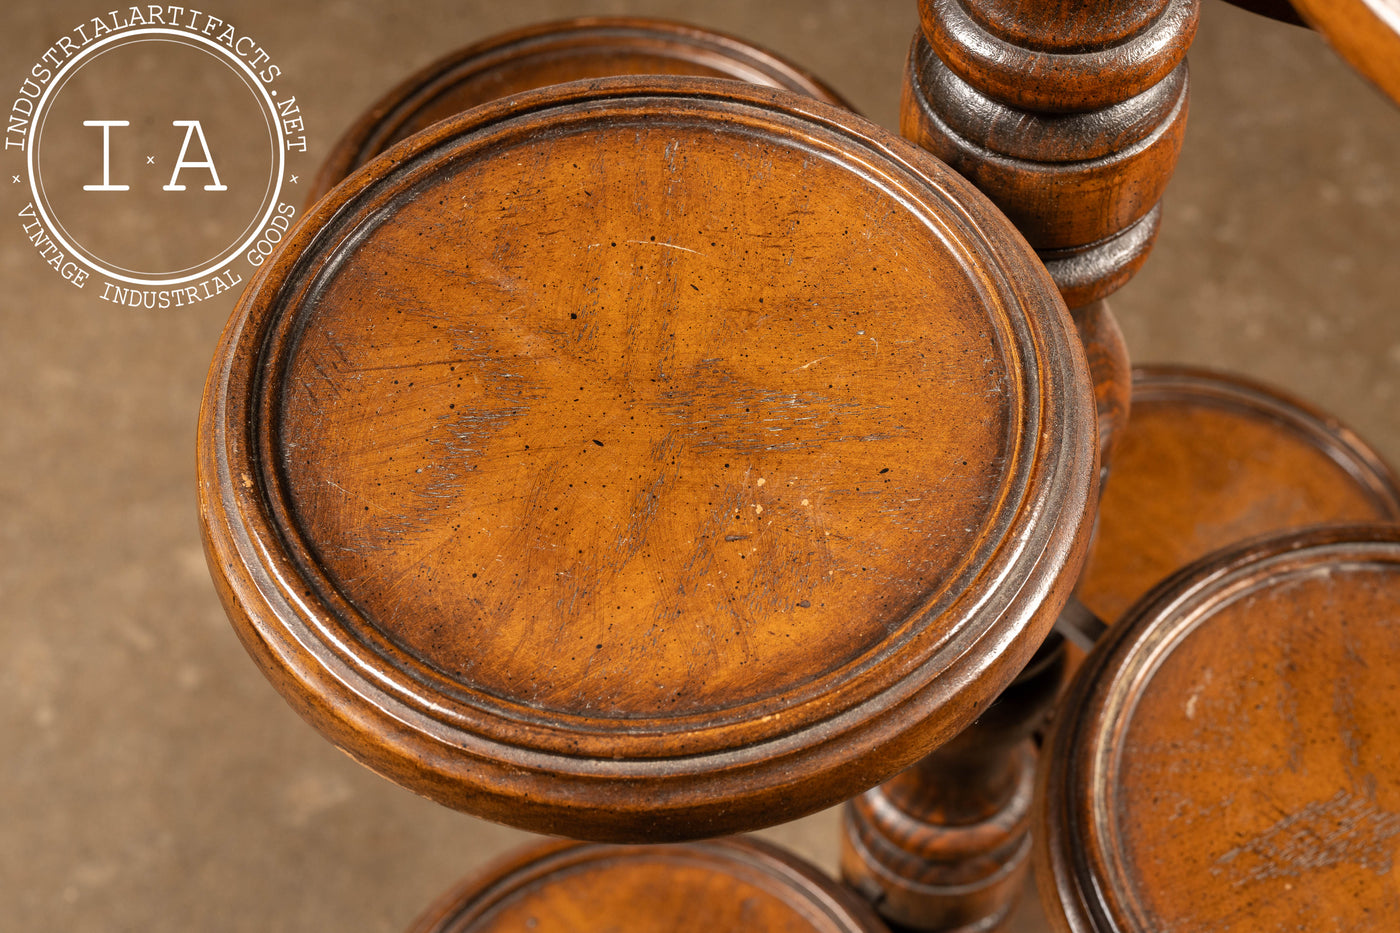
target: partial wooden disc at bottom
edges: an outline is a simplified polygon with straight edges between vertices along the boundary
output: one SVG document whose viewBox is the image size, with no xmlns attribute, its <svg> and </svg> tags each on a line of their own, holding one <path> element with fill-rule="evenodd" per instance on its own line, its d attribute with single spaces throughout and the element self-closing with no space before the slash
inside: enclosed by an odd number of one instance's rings
<svg viewBox="0 0 1400 933">
<path fill-rule="evenodd" d="M 1114 626 L 1090 655 L 1059 710 L 1041 780 L 1037 875 L 1048 907 L 1063 911 L 1058 929 L 1083 933 L 1343 931 L 1393 931 L 1400 913 L 1400 745 L 1392 735 L 1400 707 L 1400 528 L 1390 525 L 1328 527 L 1261 541 L 1197 562 L 1156 589 Z"/>
<path fill-rule="evenodd" d="M 410 933 L 501 933 L 524 930 L 533 933 L 671 933 L 675 931 L 762 931 L 766 933 L 877 933 L 886 929 L 862 900 L 793 856 L 755 840 L 725 839 L 687 845 L 631 846 L 555 843 L 533 848 L 450 891 L 415 923 Z"/>
</svg>

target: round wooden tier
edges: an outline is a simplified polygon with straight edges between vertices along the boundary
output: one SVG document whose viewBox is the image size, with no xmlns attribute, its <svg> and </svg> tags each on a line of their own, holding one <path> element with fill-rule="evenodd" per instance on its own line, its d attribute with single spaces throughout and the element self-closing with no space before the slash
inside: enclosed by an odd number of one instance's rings
<svg viewBox="0 0 1400 933">
<path fill-rule="evenodd" d="M 1046 904 L 1062 904 L 1064 928 L 1077 933 L 1132 933 L 1160 930 L 1228 930 L 1244 933 L 1300 929 L 1389 930 L 1400 913 L 1400 874 L 1393 865 L 1400 845 L 1400 748 L 1391 731 L 1400 714 L 1400 529 L 1393 525 L 1333 526 L 1257 542 L 1194 564 L 1140 602 L 1101 641 L 1077 676 L 1058 714 L 1039 791 L 1038 874 Z"/>
<path fill-rule="evenodd" d="M 308 204 L 313 202 L 356 169 L 396 143 L 434 123 L 490 101 L 568 81 L 630 75 L 684 75 L 725 78 L 787 89 L 851 109 L 835 91 L 794 63 L 736 37 L 685 24 L 647 18 L 585 17 L 534 25 L 494 36 L 444 57 L 414 74 L 374 104 L 335 145 L 317 175 Z"/>
<path fill-rule="evenodd" d="M 624 846 L 557 842 L 536 846 L 459 885 L 418 919 L 409 933 L 581 933 L 615 931 L 630 933 L 671 933 L 682 930 L 746 933 L 882 933 L 886 929 L 863 900 L 782 850 L 755 840 L 726 839 L 708 842 L 663 846 Z"/>
<path fill-rule="evenodd" d="M 1009 224 L 974 189 L 923 152 L 849 112 L 787 92 L 716 80 L 655 78 L 558 86 L 474 110 L 395 147 L 322 200 L 245 292 L 218 348 L 202 408 L 199 465 L 207 547 L 224 602 L 245 645 L 286 698 L 330 739 L 376 771 L 446 805 L 541 832 L 624 841 L 709 836 L 783 821 L 834 804 L 897 772 L 967 725 L 1023 667 L 1047 633 L 1082 563 L 1095 487 L 1094 401 L 1074 328 L 1044 270 Z"/>
<path fill-rule="evenodd" d="M 1333 417 L 1279 391 L 1231 374 L 1179 367 L 1151 366 L 1134 369 L 1131 415 L 1115 451 L 1112 473 L 1103 490 L 1096 533 L 1078 590 L 1078 598 L 1105 622 L 1115 620 L 1151 587 L 1179 568 L 1217 549 L 1260 535 L 1323 522 L 1400 521 L 1400 487 L 1390 469 L 1367 443 Z"/>
</svg>

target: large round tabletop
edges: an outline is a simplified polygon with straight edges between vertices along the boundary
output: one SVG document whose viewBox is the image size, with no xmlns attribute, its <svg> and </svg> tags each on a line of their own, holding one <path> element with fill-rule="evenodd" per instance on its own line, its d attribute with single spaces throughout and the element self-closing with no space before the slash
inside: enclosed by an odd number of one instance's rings
<svg viewBox="0 0 1400 933">
<path fill-rule="evenodd" d="M 245 646 L 289 702 L 327 737 L 367 766 L 441 803 L 525 828 L 587 838 L 648 840 L 712 835 L 782 821 L 835 803 L 897 772 L 968 724 L 1018 672 L 1046 635 L 1083 559 L 1096 477 L 1093 397 L 1072 325 L 1048 276 L 1010 224 L 968 184 L 927 155 L 849 112 L 791 93 L 714 80 L 643 78 L 563 85 L 475 110 L 392 147 L 319 202 L 250 284 L 217 350 L 202 410 L 198 463 L 207 551 L 224 603 Z"/>
</svg>

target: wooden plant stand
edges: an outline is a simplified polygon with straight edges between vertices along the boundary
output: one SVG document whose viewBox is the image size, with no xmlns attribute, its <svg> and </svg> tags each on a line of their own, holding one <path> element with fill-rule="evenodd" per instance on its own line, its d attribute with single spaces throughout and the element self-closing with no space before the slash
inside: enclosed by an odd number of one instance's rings
<svg viewBox="0 0 1400 933">
<path fill-rule="evenodd" d="M 643 78 L 558 86 L 482 107 L 411 138 L 321 200 L 245 294 L 219 348 L 204 400 L 199 465 L 206 543 L 222 597 L 244 645 L 291 704 L 329 739 L 376 771 L 449 806 L 540 832 L 603 840 L 655 841 L 707 837 L 780 822 L 832 805 L 900 771 L 965 728 L 1026 667 L 1075 583 L 1087 543 L 1097 478 L 1094 399 L 1080 344 L 1051 279 L 1008 222 L 969 185 L 914 147 L 845 110 L 789 92 L 700 79 Z"/>
<path fill-rule="evenodd" d="M 211 369 L 200 426 L 201 505 L 210 564 L 239 637 L 276 687 L 326 737 L 378 773 L 456 809 L 528 829 L 597 842 L 546 844 L 463 885 L 421 919 L 416 930 L 601 929 L 609 926 L 878 931 L 879 920 L 835 884 L 764 845 L 726 840 L 656 848 L 613 844 L 693 840 L 775 824 L 848 799 L 842 861 L 846 879 L 897 926 L 983 933 L 1004 924 L 1030 864 L 1035 742 L 1061 687 L 1066 653 L 1050 629 L 1080 577 L 1102 480 L 1127 503 L 1209 505 L 1199 489 L 1137 456 L 1178 422 L 1236 418 L 1185 476 L 1206 483 L 1212 456 L 1286 449 L 1289 456 L 1225 496 L 1240 518 L 1226 530 L 1146 546 L 1153 513 L 1106 502 L 1101 564 L 1080 587 L 1084 602 L 1111 619 L 1157 577 L 1231 536 L 1304 520 L 1400 516 L 1395 480 L 1366 446 L 1307 407 L 1231 379 L 1170 371 L 1137 375 L 1139 422 L 1128 422 L 1133 382 L 1123 339 L 1106 301 L 1146 260 L 1184 130 L 1197 0 L 1016 4 L 995 0 L 922 0 L 903 93 L 903 132 L 975 183 L 845 109 L 831 89 L 793 65 L 733 38 L 651 20 L 577 20 L 517 31 L 440 60 L 384 97 L 340 142 L 318 178 L 316 205 L 240 301 Z M 1151 930 L 1192 880 L 1146 865 L 1171 821 L 1121 777 L 1171 742 L 1218 741 L 1122 697 L 1190 710 L 1202 697 L 1140 659 L 1169 630 L 1181 645 L 1230 642 L 1225 600 L 1186 619 L 1157 594 L 1135 608 L 1080 675 L 1042 782 L 1039 853 L 1063 930 Z M 1334 574 L 1355 637 L 1381 653 L 1390 643 L 1367 599 L 1391 588 L 1392 534 L 1355 528 L 1255 546 L 1177 577 L 1177 589 L 1248 579 L 1291 632 L 1278 592 Z M 1359 785 L 1316 812 L 1372 822 L 1354 863 L 1366 869 L 1399 804 L 1377 780 L 1368 734 L 1342 732 Z M 1284 829 L 1251 826 L 1254 841 L 1215 862 L 1274 895 Z M 1250 521 L 1252 506 L 1284 491 L 1307 499 L 1284 518 Z M 1322 691 L 1312 670 L 1259 681 L 1264 689 Z M 1114 702 L 1151 738 L 1125 744 L 1105 711 Z"/>
</svg>

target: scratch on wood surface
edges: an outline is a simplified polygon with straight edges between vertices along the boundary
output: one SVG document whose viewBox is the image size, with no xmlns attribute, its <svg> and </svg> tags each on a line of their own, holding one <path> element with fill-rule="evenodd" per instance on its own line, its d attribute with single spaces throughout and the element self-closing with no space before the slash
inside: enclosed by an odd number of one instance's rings
<svg viewBox="0 0 1400 933">
<path fill-rule="evenodd" d="M 1190 689 L 1183 708 L 1185 717 L 1189 720 L 1194 720 L 1201 695 L 1211 684 L 1213 680 L 1213 669 L 1206 667 L 1201 670 L 1200 680 Z"/>
<path fill-rule="evenodd" d="M 1351 863 L 1384 876 L 1391 871 L 1395 847 L 1389 840 L 1400 834 L 1400 814 L 1385 810 L 1372 801 L 1341 790 L 1330 799 L 1313 802 L 1279 820 L 1269 829 L 1221 856 L 1211 871 L 1216 875 L 1231 874 L 1235 886 L 1283 877 L 1296 877 L 1315 870 Z"/>
<path fill-rule="evenodd" d="M 700 255 L 699 251 L 672 243 L 660 241 L 629 240 L 624 241 L 630 244 L 645 245 L 651 245 L 684 251 L 690 253 Z"/>
</svg>

